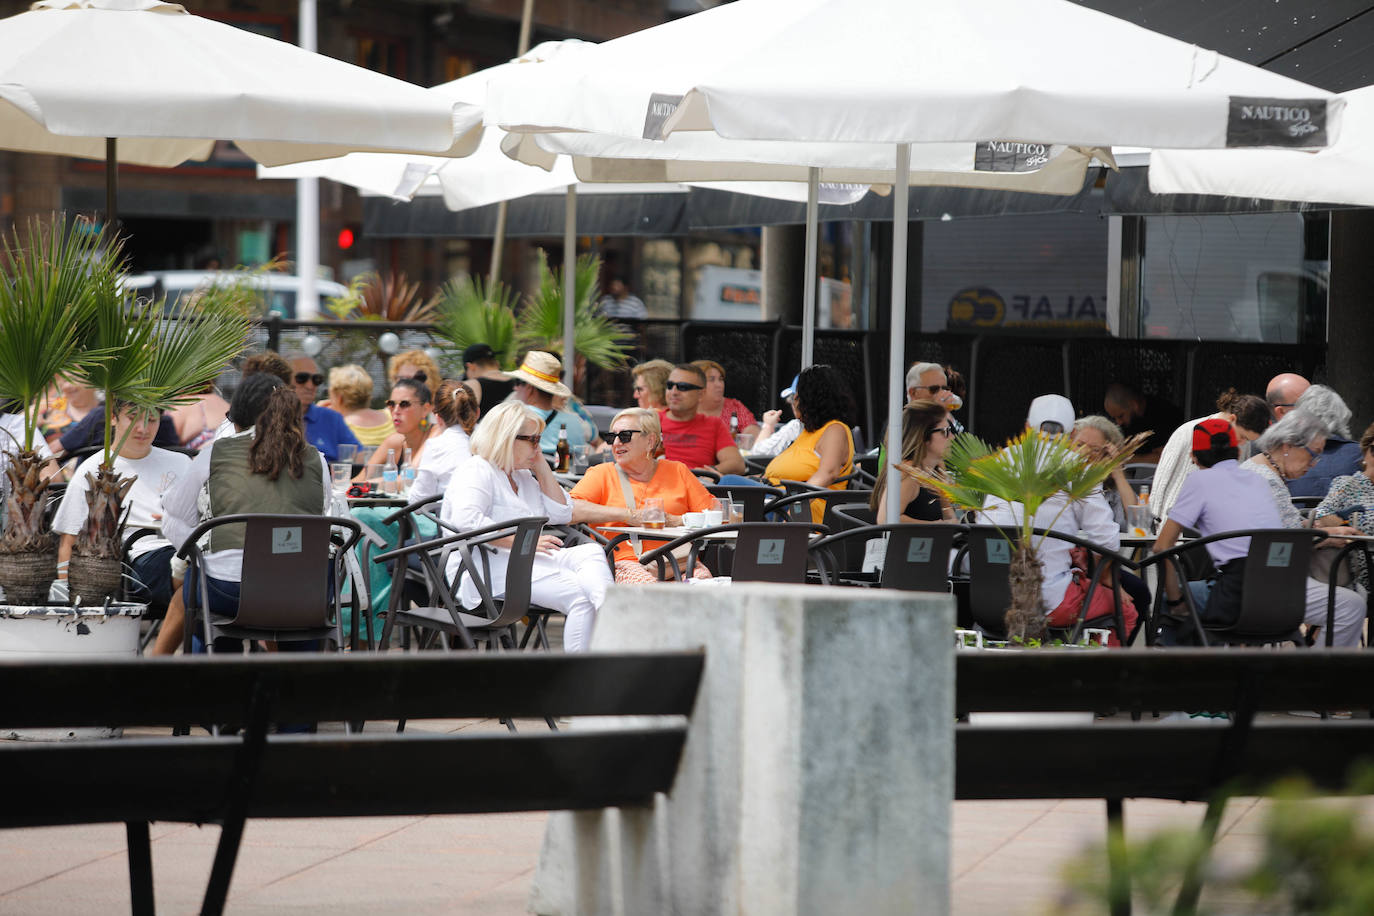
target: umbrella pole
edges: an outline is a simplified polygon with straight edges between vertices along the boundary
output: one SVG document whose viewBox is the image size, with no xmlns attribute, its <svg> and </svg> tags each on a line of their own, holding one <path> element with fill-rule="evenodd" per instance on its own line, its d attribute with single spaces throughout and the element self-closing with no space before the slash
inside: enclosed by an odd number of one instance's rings
<svg viewBox="0 0 1374 916">
<path fill-rule="evenodd" d="M 575 362 L 575 326 L 577 253 L 576 248 L 576 216 L 577 194 L 575 185 L 568 185 L 566 192 L 564 238 L 564 261 L 563 270 L 564 292 L 563 327 L 563 382 L 568 388 L 573 389 Z"/>
<path fill-rule="evenodd" d="M 117 186 L 118 182 L 117 173 L 118 166 L 117 159 L 117 138 L 106 137 L 106 189 L 105 222 L 112 233 L 117 226 Z"/>
<path fill-rule="evenodd" d="M 498 202 L 489 273 L 488 287 L 493 290 L 500 277 L 508 217 L 509 199 Z M 533 0 L 524 0 L 518 42 L 517 57 L 523 57 L 529 49 L 532 24 Z"/>
<path fill-rule="evenodd" d="M 819 169 L 811 166 L 808 170 L 808 191 L 806 217 L 806 245 L 801 368 L 808 368 L 814 362 L 814 345 L 816 322 L 817 256 L 819 207 L 818 203 Z"/>
<path fill-rule="evenodd" d="M 892 278 L 889 365 L 889 397 L 887 413 L 887 462 L 885 503 L 887 523 L 896 523 L 900 518 L 900 474 L 896 466 L 903 458 L 901 450 L 902 432 L 900 418 L 905 396 L 904 384 L 907 252 L 910 155 L 910 144 L 898 144 L 896 154 L 896 177 L 893 196 Z"/>
</svg>

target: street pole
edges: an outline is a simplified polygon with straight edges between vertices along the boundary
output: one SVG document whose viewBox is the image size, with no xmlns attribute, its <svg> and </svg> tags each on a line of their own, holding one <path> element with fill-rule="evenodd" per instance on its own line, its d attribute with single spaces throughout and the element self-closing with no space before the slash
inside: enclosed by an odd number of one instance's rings
<svg viewBox="0 0 1374 916">
<path fill-rule="evenodd" d="M 297 318 L 314 318 L 320 313 L 316 283 L 319 269 L 319 226 L 320 216 L 318 178 L 302 178 L 297 180 L 296 233 L 296 259 L 299 290 L 297 297 Z M 317 49 L 317 33 L 316 0 L 299 0 L 298 27 L 298 40 L 300 48 L 314 53 Z"/>
</svg>

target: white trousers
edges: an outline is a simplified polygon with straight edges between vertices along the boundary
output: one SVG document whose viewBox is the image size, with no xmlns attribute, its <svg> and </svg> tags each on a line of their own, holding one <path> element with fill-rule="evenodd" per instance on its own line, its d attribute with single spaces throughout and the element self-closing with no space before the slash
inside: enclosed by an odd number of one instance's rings
<svg viewBox="0 0 1374 916">
<path fill-rule="evenodd" d="M 597 613 L 604 600 L 607 588 L 612 582 L 612 575 L 603 550 L 597 544 L 584 544 L 559 550 L 551 554 L 539 554 L 534 558 L 531 574 L 531 599 L 533 604 L 562 612 L 566 617 L 563 638 L 564 650 L 571 652 L 586 651 Z"/>
<path fill-rule="evenodd" d="M 1335 591 L 1333 638 L 1333 647 L 1358 647 L 1366 614 L 1366 603 L 1364 598 L 1349 588 L 1337 587 Z M 1326 627 L 1329 584 L 1309 577 L 1307 582 L 1305 622 L 1311 625 Z M 1325 635 L 1321 636 L 1318 646 L 1325 646 Z"/>
</svg>

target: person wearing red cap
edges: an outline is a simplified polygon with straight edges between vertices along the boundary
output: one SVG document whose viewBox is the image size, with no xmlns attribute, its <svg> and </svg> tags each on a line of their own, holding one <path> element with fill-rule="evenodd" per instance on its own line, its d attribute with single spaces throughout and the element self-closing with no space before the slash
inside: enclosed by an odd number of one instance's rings
<svg viewBox="0 0 1374 916">
<path fill-rule="evenodd" d="M 1199 468 L 1186 479 L 1152 548 L 1156 554 L 1175 546 L 1185 528 L 1195 529 L 1203 536 L 1228 531 L 1284 527 L 1276 502 L 1264 477 L 1240 467 L 1238 441 L 1231 423 L 1222 418 L 1209 418 L 1193 425 L 1192 458 Z M 1188 584 L 1203 623 L 1224 625 L 1238 619 L 1249 538 L 1219 540 L 1205 546 L 1220 574 L 1209 582 L 1192 582 Z M 1336 647 L 1358 645 L 1365 604 L 1353 591 L 1337 588 L 1334 641 Z M 1190 641 L 1191 622 L 1183 619 L 1183 597 L 1172 567 L 1166 567 L 1166 601 L 1174 611 L 1161 634 L 1163 642 L 1175 644 Z M 1327 585 L 1309 577 L 1305 620 L 1311 625 L 1324 625 L 1327 617 Z"/>
</svg>

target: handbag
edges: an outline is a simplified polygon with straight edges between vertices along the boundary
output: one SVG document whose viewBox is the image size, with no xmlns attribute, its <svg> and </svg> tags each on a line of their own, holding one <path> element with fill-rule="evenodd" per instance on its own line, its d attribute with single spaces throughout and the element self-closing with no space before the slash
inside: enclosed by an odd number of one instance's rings
<svg viewBox="0 0 1374 916">
<path fill-rule="evenodd" d="M 635 499 L 631 482 L 625 471 L 617 463 L 616 471 L 620 481 L 622 492 L 626 507 L 632 512 L 637 509 L 637 503 Z M 694 548 L 692 544 L 685 544 L 675 548 L 670 553 L 677 562 L 678 570 L 685 572 L 690 572 L 689 564 L 693 558 Z M 631 548 L 638 558 L 642 553 L 637 536 L 630 541 Z M 670 564 L 664 564 L 660 569 L 660 576 L 672 577 Z"/>
</svg>

